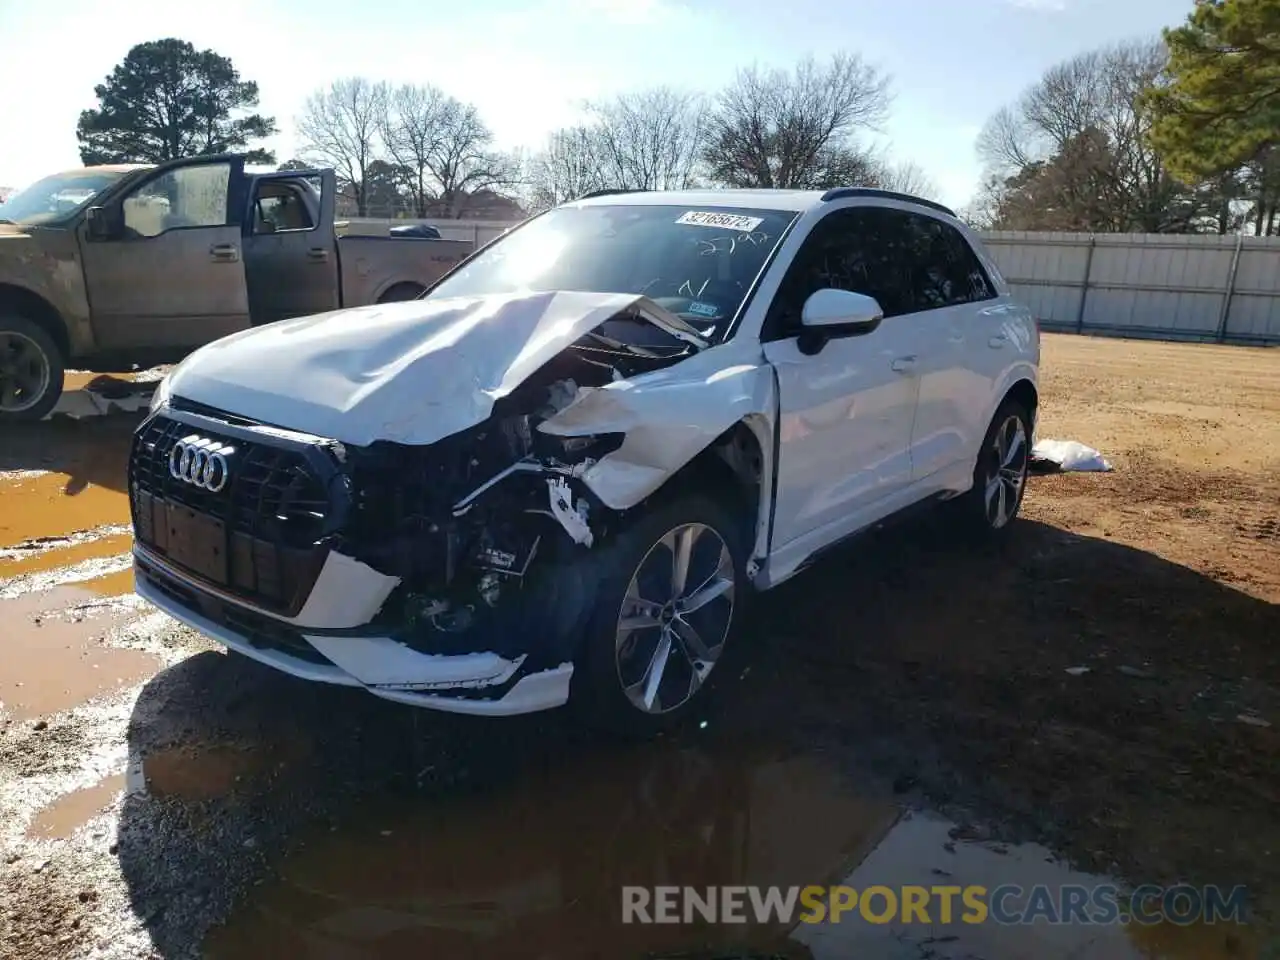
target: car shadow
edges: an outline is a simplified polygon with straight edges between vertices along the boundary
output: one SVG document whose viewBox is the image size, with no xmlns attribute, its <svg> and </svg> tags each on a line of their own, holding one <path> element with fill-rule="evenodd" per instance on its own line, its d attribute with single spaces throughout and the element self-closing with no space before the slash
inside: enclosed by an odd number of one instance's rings
<svg viewBox="0 0 1280 960">
<path fill-rule="evenodd" d="M 550 831 L 560 858 L 599 848 L 605 861 L 627 831 L 622 819 L 604 815 L 553 828 L 548 820 L 602 782 L 619 781 L 624 789 L 600 793 L 602 810 L 622 809 L 646 790 L 650 770 L 693 746 L 714 760 L 732 745 L 772 743 L 835 763 L 865 792 L 938 807 L 962 822 L 984 817 L 1012 839 L 1038 839 L 1088 865 L 1152 879 L 1183 867 L 1182 878 L 1250 877 L 1249 846 L 1278 839 L 1268 803 L 1279 778 L 1274 751 L 1257 750 L 1256 729 L 1212 720 L 1238 702 L 1270 693 L 1240 678 L 1274 676 L 1274 637 L 1280 636 L 1280 609 L 1150 553 L 1023 520 L 1002 548 L 973 549 L 935 520 L 868 536 L 755 602 L 748 657 L 695 729 L 646 749 L 605 743 L 576 729 L 564 712 L 506 720 L 474 720 L 397 707 L 358 691 L 299 682 L 241 657 L 202 652 L 150 680 L 138 699 L 128 730 L 129 784 L 118 829 L 118 857 L 134 910 L 164 958 L 189 957 L 207 926 L 239 904 L 281 910 L 259 883 L 290 869 L 283 857 L 307 848 L 333 884 L 377 886 L 383 899 L 344 915 L 343 922 L 408 936 L 386 916 L 387 897 L 428 925 L 418 873 L 438 878 L 431 897 L 468 877 L 469 849 L 502 865 L 503 881 L 527 891 L 542 883 Z M 425 819 L 474 804 L 512 811 L 500 858 L 494 828 L 474 825 L 448 856 L 423 840 L 404 864 L 388 802 L 408 803 Z M 297 954 L 297 939 L 227 948 L 225 955 L 359 956 L 307 899 L 281 920 L 315 952 Z M 325 867 L 324 834 L 351 829 L 361 838 L 358 871 L 336 860 Z M 686 842 L 663 828 L 645 833 L 650 848 Z M 1233 804 L 1208 809 L 1226 775 L 1233 782 Z M 1206 855 L 1197 837 L 1219 837 L 1220 856 Z M 713 865 L 703 883 L 738 883 Z M 454 944 L 460 954 L 484 956 L 470 940 Z M 388 876 L 407 886 L 401 902 Z"/>
<path fill-rule="evenodd" d="M 57 415 L 45 421 L 0 425 L 0 472 L 37 470 L 66 475 L 64 495 L 75 496 L 91 485 L 124 492 L 127 484 L 127 464 L 132 433 L 145 414 L 145 410 L 140 412 L 123 412 L 79 418 Z"/>
<path fill-rule="evenodd" d="M 1083 868 L 1144 881 L 1256 882 L 1280 891 L 1280 868 L 1256 853 L 1280 843 L 1273 803 L 1280 788 L 1280 740 L 1260 717 L 1280 717 L 1280 607 L 1150 552 L 1022 519 L 1002 546 L 978 548 L 966 543 L 937 515 L 849 546 L 762 599 L 753 617 L 760 641 L 752 670 L 729 700 L 722 720 L 749 737 L 782 718 L 801 742 L 842 744 L 870 774 L 892 782 L 901 792 L 961 820 L 975 813 L 995 819 L 1009 840 L 1040 840 Z"/>
</svg>

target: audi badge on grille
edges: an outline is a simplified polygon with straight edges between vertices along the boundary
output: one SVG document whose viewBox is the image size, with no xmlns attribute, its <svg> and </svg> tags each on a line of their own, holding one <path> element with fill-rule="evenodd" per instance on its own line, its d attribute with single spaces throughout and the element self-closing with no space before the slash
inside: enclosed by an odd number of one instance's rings
<svg viewBox="0 0 1280 960">
<path fill-rule="evenodd" d="M 185 437 L 174 445 L 169 454 L 169 472 L 173 478 L 214 493 L 220 492 L 227 484 L 229 477 L 229 459 L 235 452 L 235 448 L 216 440 L 193 434 Z"/>
</svg>

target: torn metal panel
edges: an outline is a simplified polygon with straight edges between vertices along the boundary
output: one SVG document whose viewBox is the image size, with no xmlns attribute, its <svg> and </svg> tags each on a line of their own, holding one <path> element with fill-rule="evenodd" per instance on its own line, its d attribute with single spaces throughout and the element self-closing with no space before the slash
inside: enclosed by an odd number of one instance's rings
<svg viewBox="0 0 1280 960">
<path fill-rule="evenodd" d="M 588 524 L 584 508 L 585 504 L 581 502 L 575 505 L 573 495 L 566 480 L 562 476 L 547 480 L 550 505 L 553 515 L 573 541 L 588 547 L 593 546 L 594 536 Z"/>
<path fill-rule="evenodd" d="M 772 455 L 772 428 L 777 408 L 775 375 L 756 350 L 731 343 L 703 351 L 667 368 L 597 388 L 581 389 L 575 402 L 537 427 L 540 432 L 558 436 L 580 436 L 617 433 L 626 436 L 621 446 L 589 466 L 581 474 L 582 481 L 601 502 L 613 509 L 626 509 L 640 502 L 735 424 L 753 417 L 760 422 L 753 427 L 768 461 Z"/>
<path fill-rule="evenodd" d="M 568 346 L 618 316 L 639 318 L 684 343 L 699 346 L 706 344 L 694 328 L 642 295 L 552 291 L 467 298 L 426 299 L 369 306 L 277 322 L 226 337 L 199 350 L 171 373 L 170 391 L 175 396 L 268 423 L 287 424 L 292 429 L 362 447 L 378 441 L 428 445 L 486 420 L 496 404 Z"/>
</svg>

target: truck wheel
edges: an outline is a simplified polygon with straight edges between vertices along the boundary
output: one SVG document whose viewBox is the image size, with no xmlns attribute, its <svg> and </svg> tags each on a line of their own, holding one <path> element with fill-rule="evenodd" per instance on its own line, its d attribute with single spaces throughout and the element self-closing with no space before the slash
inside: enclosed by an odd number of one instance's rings
<svg viewBox="0 0 1280 960">
<path fill-rule="evenodd" d="M 378 303 L 400 302 L 416 299 L 424 292 L 424 287 L 409 281 L 392 285 L 378 299 Z"/>
<path fill-rule="evenodd" d="M 749 587 L 745 574 L 746 550 L 742 527 L 732 511 L 702 495 L 690 494 L 653 509 L 599 550 L 600 578 L 594 607 L 573 674 L 571 704 L 588 724 L 629 738 L 644 739 L 677 725 L 704 702 L 711 685 L 734 672 L 726 657 L 737 653 L 737 635 Z"/>
<path fill-rule="evenodd" d="M 14 314 L 2 314 L 0 318 L 0 422 L 41 419 L 55 406 L 63 391 L 64 362 L 60 351 L 50 335 L 38 324 Z"/>
</svg>

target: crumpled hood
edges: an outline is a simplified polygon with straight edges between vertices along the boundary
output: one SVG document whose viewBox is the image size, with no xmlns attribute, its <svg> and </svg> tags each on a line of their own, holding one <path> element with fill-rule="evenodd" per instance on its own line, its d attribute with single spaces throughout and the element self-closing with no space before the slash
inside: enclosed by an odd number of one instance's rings
<svg viewBox="0 0 1280 960">
<path fill-rule="evenodd" d="M 362 446 L 379 439 L 412 444 L 430 444 L 485 420 L 496 402 L 571 343 L 616 314 L 644 302 L 645 312 L 682 327 L 686 325 L 639 295 L 572 292 L 541 292 L 480 297 L 415 300 L 356 308 L 282 321 L 229 336 L 197 350 L 171 373 L 170 394 L 281 427 Z"/>
</svg>

